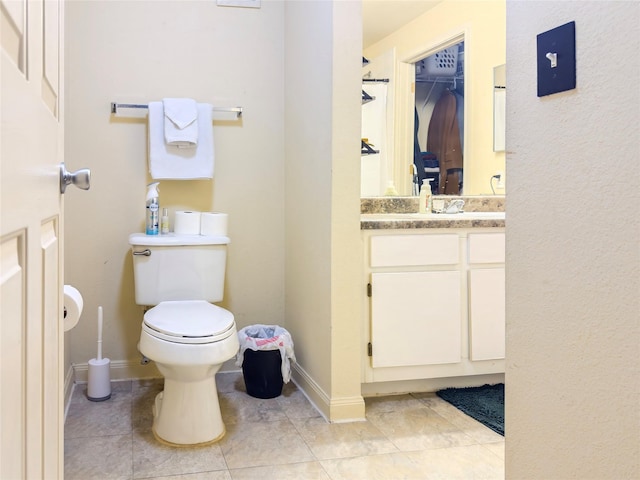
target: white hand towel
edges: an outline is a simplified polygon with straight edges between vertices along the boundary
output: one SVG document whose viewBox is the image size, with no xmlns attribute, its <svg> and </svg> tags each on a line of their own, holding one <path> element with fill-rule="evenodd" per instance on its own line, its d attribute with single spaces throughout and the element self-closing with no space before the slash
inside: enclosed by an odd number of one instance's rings
<svg viewBox="0 0 640 480">
<path fill-rule="evenodd" d="M 208 104 L 197 104 L 198 114 L 198 145 L 194 148 L 181 148 L 166 144 L 164 136 L 164 115 L 162 102 L 149 102 L 149 169 L 153 179 L 173 179 L 180 180 L 209 179 L 213 178 L 214 166 L 214 151 L 212 121 L 212 106 Z"/>
<path fill-rule="evenodd" d="M 192 148 L 196 146 L 198 142 L 198 113 L 197 104 L 194 99 L 184 98 L 163 98 L 164 116 L 164 130 L 165 140 L 167 144 L 184 148 Z"/>
</svg>

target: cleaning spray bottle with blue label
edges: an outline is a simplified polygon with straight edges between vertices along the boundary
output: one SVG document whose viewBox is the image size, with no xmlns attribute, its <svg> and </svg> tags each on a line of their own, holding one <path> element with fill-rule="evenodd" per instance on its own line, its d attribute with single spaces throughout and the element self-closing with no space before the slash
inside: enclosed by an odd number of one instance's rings
<svg viewBox="0 0 640 480">
<path fill-rule="evenodd" d="M 148 185 L 148 189 L 146 199 L 146 235 L 159 235 L 159 197 L 158 188 L 159 182 L 155 182 Z"/>
</svg>

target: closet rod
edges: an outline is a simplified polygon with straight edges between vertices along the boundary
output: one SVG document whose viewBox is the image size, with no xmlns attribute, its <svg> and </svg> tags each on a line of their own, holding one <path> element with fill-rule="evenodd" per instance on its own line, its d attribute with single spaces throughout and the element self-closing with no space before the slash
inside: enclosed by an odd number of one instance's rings
<svg viewBox="0 0 640 480">
<path fill-rule="evenodd" d="M 389 79 L 375 79 L 363 78 L 362 81 L 365 82 L 372 82 L 370 83 L 379 82 L 388 83 L 389 81 Z"/>
<path fill-rule="evenodd" d="M 111 102 L 111 114 L 117 114 L 119 109 L 148 109 L 148 104 L 130 104 Z M 243 107 L 212 107 L 212 112 L 227 112 L 236 113 L 237 118 L 242 117 Z"/>
<path fill-rule="evenodd" d="M 452 83 L 456 81 L 464 81 L 464 78 L 442 77 L 429 77 L 431 78 L 422 79 L 416 78 L 416 83 Z"/>
</svg>

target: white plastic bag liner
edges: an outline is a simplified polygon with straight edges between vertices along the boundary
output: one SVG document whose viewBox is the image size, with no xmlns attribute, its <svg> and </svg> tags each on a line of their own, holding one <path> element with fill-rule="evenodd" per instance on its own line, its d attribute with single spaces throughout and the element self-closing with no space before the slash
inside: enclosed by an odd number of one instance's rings
<svg viewBox="0 0 640 480">
<path fill-rule="evenodd" d="M 242 366 L 244 357 L 244 352 L 247 348 L 256 351 L 280 350 L 282 359 L 281 370 L 284 383 L 288 383 L 291 377 L 290 370 L 290 360 L 296 361 L 294 351 L 292 338 L 288 331 L 279 326 L 273 325 L 263 325 L 259 324 L 245 327 L 238 332 L 240 348 L 236 358 L 236 366 Z"/>
</svg>

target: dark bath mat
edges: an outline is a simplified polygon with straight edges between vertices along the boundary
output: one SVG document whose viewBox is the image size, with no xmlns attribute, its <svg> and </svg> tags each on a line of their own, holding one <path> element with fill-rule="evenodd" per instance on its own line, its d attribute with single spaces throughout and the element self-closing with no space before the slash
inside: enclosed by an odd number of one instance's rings
<svg viewBox="0 0 640 480">
<path fill-rule="evenodd" d="M 437 395 L 468 415 L 487 426 L 487 427 L 504 436 L 504 383 L 493 385 L 486 385 L 479 387 L 457 388 L 448 388 L 436 392 Z"/>
</svg>

